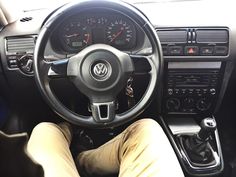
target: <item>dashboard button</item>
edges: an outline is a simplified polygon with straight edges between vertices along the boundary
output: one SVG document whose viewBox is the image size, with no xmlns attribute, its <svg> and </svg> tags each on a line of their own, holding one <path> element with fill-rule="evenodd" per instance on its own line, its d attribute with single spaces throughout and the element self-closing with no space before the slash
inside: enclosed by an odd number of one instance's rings
<svg viewBox="0 0 236 177">
<path fill-rule="evenodd" d="M 218 55 L 227 55 L 228 51 L 228 47 L 224 46 L 215 46 L 215 54 Z"/>
<path fill-rule="evenodd" d="M 180 90 L 178 89 L 174 89 L 174 93 L 175 95 L 179 95 L 180 94 Z"/>
<path fill-rule="evenodd" d="M 15 59 L 10 59 L 9 61 L 8 59 L 8 64 L 9 68 L 17 68 L 18 67 L 17 64 L 17 60 Z"/>
<path fill-rule="evenodd" d="M 16 60 L 17 58 L 17 56 L 15 55 L 10 55 L 6 57 L 10 60 Z"/>
<path fill-rule="evenodd" d="M 168 55 L 168 50 L 167 46 L 162 46 L 163 55 Z"/>
<path fill-rule="evenodd" d="M 215 95 L 216 93 L 216 91 L 213 87 L 212 89 L 211 87 L 210 92 L 211 95 Z"/>
<path fill-rule="evenodd" d="M 173 95 L 173 89 L 168 89 L 168 95 Z"/>
<path fill-rule="evenodd" d="M 184 95 L 188 92 L 187 91 L 186 89 L 181 89 L 181 94 Z"/>
<path fill-rule="evenodd" d="M 188 93 L 191 94 L 193 94 L 194 90 L 195 89 L 188 89 Z"/>
<path fill-rule="evenodd" d="M 212 47 L 201 47 L 200 52 L 201 55 L 213 55 L 214 51 L 214 48 Z"/>
<path fill-rule="evenodd" d="M 178 111 L 180 107 L 180 103 L 179 99 L 175 98 L 172 98 L 168 99 L 166 103 L 166 107 L 169 111 L 173 112 L 174 111 Z"/>
<path fill-rule="evenodd" d="M 198 55 L 199 51 L 199 48 L 196 46 L 186 46 L 185 49 L 185 54 L 188 55 Z"/>
<path fill-rule="evenodd" d="M 169 49 L 169 54 L 172 55 L 182 55 L 183 53 L 183 47 L 179 46 L 170 46 Z"/>
</svg>

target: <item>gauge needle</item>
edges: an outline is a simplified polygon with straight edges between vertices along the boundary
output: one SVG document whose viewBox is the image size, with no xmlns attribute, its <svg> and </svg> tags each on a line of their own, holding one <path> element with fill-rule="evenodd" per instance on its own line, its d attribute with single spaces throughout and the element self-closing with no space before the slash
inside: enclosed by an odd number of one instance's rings
<svg viewBox="0 0 236 177">
<path fill-rule="evenodd" d="M 76 33 L 69 35 L 65 35 L 66 38 L 67 36 L 67 38 L 79 36 L 79 34 L 77 33 Z"/>
<path fill-rule="evenodd" d="M 88 34 L 84 35 L 88 38 L 85 40 L 84 41 L 87 45 L 90 39 L 90 35 Z"/>
<path fill-rule="evenodd" d="M 121 30 L 112 36 L 115 36 L 111 39 L 110 43 L 112 43 L 119 35 L 120 37 L 120 35 L 123 31 L 123 29 L 121 29 Z"/>
</svg>

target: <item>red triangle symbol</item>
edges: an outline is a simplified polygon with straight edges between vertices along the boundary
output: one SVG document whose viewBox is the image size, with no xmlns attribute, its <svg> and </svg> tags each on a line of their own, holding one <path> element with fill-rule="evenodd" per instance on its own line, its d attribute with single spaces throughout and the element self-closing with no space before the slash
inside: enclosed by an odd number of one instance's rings
<svg viewBox="0 0 236 177">
<path fill-rule="evenodd" d="M 195 52 L 193 48 L 189 48 L 188 53 L 190 54 L 194 54 Z"/>
</svg>

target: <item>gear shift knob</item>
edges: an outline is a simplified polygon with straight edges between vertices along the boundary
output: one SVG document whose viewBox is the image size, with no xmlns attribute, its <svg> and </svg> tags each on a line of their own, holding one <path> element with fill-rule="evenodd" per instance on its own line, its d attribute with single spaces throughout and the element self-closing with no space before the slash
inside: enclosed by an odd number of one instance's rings
<svg viewBox="0 0 236 177">
<path fill-rule="evenodd" d="M 210 138 L 211 133 L 213 133 L 216 129 L 217 125 L 216 127 L 216 121 L 212 118 L 208 117 L 210 118 L 206 118 L 202 120 L 200 125 L 201 129 L 197 135 L 198 138 L 204 141 L 208 140 L 209 136 Z"/>
</svg>

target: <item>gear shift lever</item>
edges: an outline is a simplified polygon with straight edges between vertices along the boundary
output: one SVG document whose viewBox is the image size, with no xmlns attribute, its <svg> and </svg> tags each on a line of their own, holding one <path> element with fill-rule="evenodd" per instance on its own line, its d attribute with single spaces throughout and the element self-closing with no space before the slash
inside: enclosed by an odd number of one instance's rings
<svg viewBox="0 0 236 177">
<path fill-rule="evenodd" d="M 203 141 L 207 141 L 212 133 L 216 130 L 216 123 L 214 119 L 212 118 L 206 118 L 202 120 L 200 125 L 201 129 L 197 135 L 197 139 L 198 138 Z"/>
<path fill-rule="evenodd" d="M 208 164 L 214 160 L 212 152 L 209 138 L 212 133 L 216 130 L 216 123 L 214 119 L 212 118 L 206 118 L 202 120 L 200 125 L 201 127 L 201 129 L 197 134 L 183 137 L 183 146 L 188 155 L 192 162 L 202 164 Z"/>
</svg>

